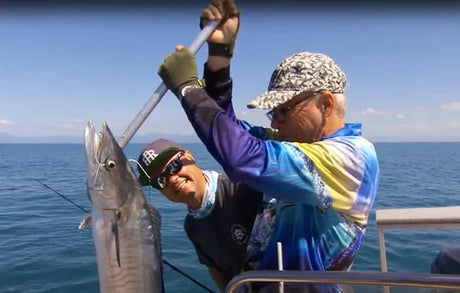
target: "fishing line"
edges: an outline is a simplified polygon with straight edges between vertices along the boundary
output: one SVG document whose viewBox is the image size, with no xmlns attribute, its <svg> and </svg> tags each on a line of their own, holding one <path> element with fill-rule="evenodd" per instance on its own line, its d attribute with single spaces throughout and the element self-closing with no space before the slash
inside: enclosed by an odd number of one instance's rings
<svg viewBox="0 0 460 293">
<path fill-rule="evenodd" d="M 214 293 L 214 291 L 213 291 L 204 285 L 197 281 L 192 277 L 182 271 L 164 259 L 162 259 L 163 263 L 164 263 L 174 270 L 190 280 L 208 292 Z M 38 179 L 34 179 L 45 187 L 57 194 L 77 207 L 87 213 L 89 213 L 89 211 L 84 208 L 64 195 L 49 186 L 40 180 Z"/>
<path fill-rule="evenodd" d="M 150 183 L 151 179 L 148 173 L 147 172 L 137 160 L 133 159 L 128 159 L 129 162 L 134 162 L 143 172 L 149 180 Z M 148 196 L 148 200 L 149 202 L 151 201 L 150 194 L 151 190 L 149 187 L 148 191 L 149 191 Z"/>
<path fill-rule="evenodd" d="M 96 172 L 95 177 L 94 175 L 94 180 L 93 184 L 95 187 L 96 183 L 97 177 L 101 167 L 105 167 L 105 163 L 101 163 L 99 162 L 96 154 L 94 155 L 95 159 L 95 160 L 98 166 Z"/>
<path fill-rule="evenodd" d="M 87 213 L 89 213 L 89 211 L 84 208 L 67 197 L 60 193 L 38 179 L 35 179 L 36 181 L 40 183 L 47 188 L 51 190 L 66 200 L 70 202 L 74 205 L 82 210 Z"/>
<path fill-rule="evenodd" d="M 149 175 L 146 171 L 137 160 L 133 159 L 128 159 L 128 161 L 136 163 L 140 168 L 149 180 L 150 181 L 151 179 Z"/>
<path fill-rule="evenodd" d="M 163 262 L 169 266 L 174 270 L 175 270 L 179 273 L 183 275 L 193 282 L 201 287 L 205 290 L 209 292 L 213 293 L 215 292 L 208 288 L 204 285 L 195 280 L 194 279 L 183 272 L 181 271 L 170 263 L 163 259 Z"/>
</svg>

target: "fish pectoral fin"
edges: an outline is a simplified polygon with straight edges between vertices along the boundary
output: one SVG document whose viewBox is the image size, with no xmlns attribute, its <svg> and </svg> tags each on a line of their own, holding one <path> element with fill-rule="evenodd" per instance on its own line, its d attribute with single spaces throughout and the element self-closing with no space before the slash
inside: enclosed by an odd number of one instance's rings
<svg viewBox="0 0 460 293">
<path fill-rule="evenodd" d="M 88 216 L 80 222 L 79 226 L 78 227 L 79 230 L 81 230 L 89 226 L 91 222 L 91 217 L 90 215 Z"/>
<path fill-rule="evenodd" d="M 117 261 L 119 268 L 121 268 L 120 259 L 120 246 L 119 239 L 118 224 L 118 220 L 120 216 L 120 214 L 117 210 L 115 218 L 115 221 L 112 225 L 112 233 L 113 233 L 115 238 L 116 252 Z"/>
</svg>

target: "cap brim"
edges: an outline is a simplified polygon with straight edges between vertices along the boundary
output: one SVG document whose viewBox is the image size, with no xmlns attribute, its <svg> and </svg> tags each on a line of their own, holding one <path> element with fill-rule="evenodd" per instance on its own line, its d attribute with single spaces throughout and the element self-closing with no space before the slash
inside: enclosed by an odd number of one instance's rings
<svg viewBox="0 0 460 293">
<path fill-rule="evenodd" d="M 246 105 L 249 108 L 268 109 L 272 109 L 290 100 L 295 96 L 303 92 L 301 91 L 267 91 L 256 98 Z"/>
<path fill-rule="evenodd" d="M 159 173 L 159 168 L 163 168 L 164 165 L 176 154 L 182 150 L 175 147 L 172 147 L 165 150 L 160 154 L 155 159 L 152 163 L 145 168 L 145 171 L 150 175 L 155 175 L 155 173 Z M 151 184 L 149 179 L 146 174 L 142 171 L 139 172 L 139 179 L 141 186 L 147 186 Z"/>
<path fill-rule="evenodd" d="M 140 173 L 139 178 L 138 178 L 141 185 L 142 186 L 146 186 L 150 185 L 149 179 L 147 178 L 146 173 L 145 175 L 143 171 L 140 171 Z"/>
</svg>

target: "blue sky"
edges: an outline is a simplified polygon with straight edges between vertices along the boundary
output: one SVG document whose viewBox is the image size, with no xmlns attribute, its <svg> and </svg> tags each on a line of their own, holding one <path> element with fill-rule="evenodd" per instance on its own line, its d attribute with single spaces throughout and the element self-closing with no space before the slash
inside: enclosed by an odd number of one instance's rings
<svg viewBox="0 0 460 293">
<path fill-rule="evenodd" d="M 460 20 L 460 10 L 454 6 L 382 6 L 376 5 L 360 8 L 355 5 L 338 9 L 288 5 L 282 8 L 275 6 L 258 7 L 239 2 L 242 20 L 231 69 L 234 82 L 234 105 L 238 116 L 251 122 L 269 126 L 263 110 L 248 110 L 245 103 L 265 91 L 272 71 L 281 60 L 299 51 L 322 52 L 332 57 L 348 76 L 348 108 L 346 122 L 363 122 L 363 135 L 374 141 L 460 141 Z M 84 126 L 91 119 L 98 129 L 105 120 L 116 135 L 122 134 L 161 82 L 157 74 L 157 68 L 177 44 L 189 45 L 199 31 L 198 16 L 208 1 L 197 1 L 196 5 L 181 9 L 152 5 L 142 8 L 133 5 L 115 9 L 109 7 L 77 7 L 67 6 L 56 8 L 50 5 L 38 10 L 10 6 L 0 12 L 0 132 L 17 136 L 40 137 L 60 135 L 83 136 Z M 155 132 L 177 134 L 194 134 L 176 98 L 169 91 L 135 135 Z M 206 56 L 206 44 L 196 56 L 200 76 Z"/>
</svg>

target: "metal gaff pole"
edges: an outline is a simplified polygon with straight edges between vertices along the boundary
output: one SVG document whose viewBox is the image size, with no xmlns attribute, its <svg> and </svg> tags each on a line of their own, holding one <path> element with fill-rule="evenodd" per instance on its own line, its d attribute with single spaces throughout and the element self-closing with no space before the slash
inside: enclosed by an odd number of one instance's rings
<svg viewBox="0 0 460 293">
<path fill-rule="evenodd" d="M 142 108 L 134 119 L 129 125 L 123 134 L 122 134 L 118 143 L 121 148 L 125 147 L 137 131 L 153 110 L 159 102 L 164 95 L 168 89 L 166 87 L 162 81 L 160 84 L 152 95 L 147 102 Z M 220 24 L 221 20 L 217 21 L 213 21 L 206 24 L 197 36 L 192 42 L 188 48 L 195 55 L 204 43 L 209 37 L 219 24 Z"/>
</svg>

